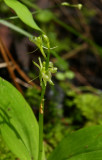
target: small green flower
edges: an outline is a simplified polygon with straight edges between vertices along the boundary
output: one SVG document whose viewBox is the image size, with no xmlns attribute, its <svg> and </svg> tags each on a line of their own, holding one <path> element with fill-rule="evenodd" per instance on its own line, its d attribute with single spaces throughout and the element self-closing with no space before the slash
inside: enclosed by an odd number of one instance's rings
<svg viewBox="0 0 102 160">
<path fill-rule="evenodd" d="M 40 37 L 36 37 L 30 38 L 31 43 L 32 42 L 35 43 L 40 50 L 45 59 L 46 59 L 46 57 L 45 53 L 43 49 L 43 43 L 42 36 L 38 36 Z"/>
<path fill-rule="evenodd" d="M 46 63 L 44 60 L 42 64 L 41 60 L 39 56 L 39 66 L 36 62 L 32 62 L 39 68 L 40 73 L 39 76 L 40 80 L 40 84 L 42 87 L 42 83 L 43 81 L 45 86 L 46 86 L 48 81 L 51 85 L 55 85 L 54 84 L 51 79 L 52 77 L 52 73 L 56 73 L 57 72 L 57 68 L 53 66 L 53 63 L 51 62 L 49 62 L 49 66 L 47 71 L 46 69 L 46 65 L 45 67 Z"/>
</svg>

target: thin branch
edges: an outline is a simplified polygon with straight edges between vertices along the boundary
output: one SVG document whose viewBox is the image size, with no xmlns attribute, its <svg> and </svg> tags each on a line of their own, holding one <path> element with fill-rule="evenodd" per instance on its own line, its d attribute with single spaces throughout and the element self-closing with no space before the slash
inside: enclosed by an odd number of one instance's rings
<svg viewBox="0 0 102 160">
<path fill-rule="evenodd" d="M 0 63 L 0 68 L 6 68 L 7 67 L 7 63 L 5 61 L 4 63 Z M 12 65 L 12 62 L 9 62 L 9 65 Z"/>
</svg>

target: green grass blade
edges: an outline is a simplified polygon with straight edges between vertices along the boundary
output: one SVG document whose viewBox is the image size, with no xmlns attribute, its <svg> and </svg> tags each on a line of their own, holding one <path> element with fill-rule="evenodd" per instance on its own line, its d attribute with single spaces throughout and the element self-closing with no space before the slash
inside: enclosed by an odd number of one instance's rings
<svg viewBox="0 0 102 160">
<path fill-rule="evenodd" d="M 9 22 L 5 20 L 0 19 L 0 23 L 12 29 L 17 32 L 18 32 L 23 35 L 30 38 L 30 37 L 34 37 L 32 35 L 19 27 L 13 24 L 12 24 Z"/>
</svg>

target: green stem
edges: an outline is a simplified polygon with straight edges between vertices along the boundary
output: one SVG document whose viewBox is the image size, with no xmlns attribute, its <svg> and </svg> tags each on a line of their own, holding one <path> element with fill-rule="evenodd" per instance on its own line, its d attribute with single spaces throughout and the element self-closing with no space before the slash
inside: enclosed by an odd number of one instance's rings
<svg viewBox="0 0 102 160">
<path fill-rule="evenodd" d="M 42 160 L 43 148 L 43 126 L 44 112 L 44 97 L 46 89 L 46 87 L 43 82 L 42 84 L 41 99 L 40 100 L 39 115 L 39 147 L 38 160 Z M 49 66 L 50 52 L 50 43 L 48 46 L 48 50 L 46 62 L 46 69 L 47 71 Z"/>
<path fill-rule="evenodd" d="M 38 156 L 38 160 L 42 160 L 43 146 L 43 119 L 44 115 L 43 117 L 44 109 L 44 97 L 46 89 L 46 85 L 45 87 L 44 82 L 42 86 L 41 97 L 40 101 L 39 114 L 39 149 Z"/>
<path fill-rule="evenodd" d="M 48 50 L 48 54 L 46 62 L 46 70 L 48 70 L 50 57 L 50 52 Z"/>
<path fill-rule="evenodd" d="M 48 51 L 47 55 L 46 64 L 46 70 L 48 70 L 50 57 L 50 43 L 48 41 L 48 50 L 46 51 Z"/>
</svg>

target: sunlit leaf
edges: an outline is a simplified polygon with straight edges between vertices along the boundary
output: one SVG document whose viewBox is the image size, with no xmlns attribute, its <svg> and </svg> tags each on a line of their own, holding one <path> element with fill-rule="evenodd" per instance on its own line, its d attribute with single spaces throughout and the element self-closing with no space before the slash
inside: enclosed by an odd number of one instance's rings
<svg viewBox="0 0 102 160">
<path fill-rule="evenodd" d="M 31 13 L 26 6 L 19 2 L 20 1 L 14 0 L 4 0 L 5 3 L 11 8 L 15 11 L 18 16 L 24 23 L 32 28 L 41 32 L 42 32 L 42 31 L 35 22 Z"/>
<path fill-rule="evenodd" d="M 95 126 L 93 127 L 85 128 L 75 132 L 68 134 L 60 143 L 54 151 L 53 151 L 48 159 L 49 160 L 101 160 L 102 158 L 102 126 Z"/>
<path fill-rule="evenodd" d="M 37 160 L 38 156 L 38 135 L 39 137 L 38 129 L 38 125 L 35 117 L 31 109 L 28 104 L 23 97 L 11 84 L 4 80 L 0 78 L 0 129 L 3 137 L 6 143 L 13 153 L 21 160 Z"/>
</svg>

